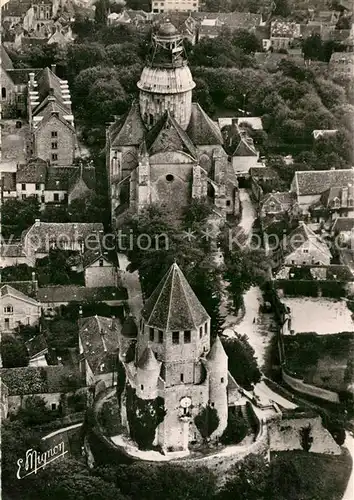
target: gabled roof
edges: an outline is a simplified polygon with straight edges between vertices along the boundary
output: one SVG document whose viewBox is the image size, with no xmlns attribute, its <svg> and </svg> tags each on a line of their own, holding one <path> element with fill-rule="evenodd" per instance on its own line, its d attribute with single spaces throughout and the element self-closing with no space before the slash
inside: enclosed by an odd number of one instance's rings
<svg viewBox="0 0 354 500">
<path fill-rule="evenodd" d="M 69 392 L 67 379 L 73 376 L 77 379 L 77 373 L 61 365 L 55 365 L 43 367 L 32 367 L 6 368 L 0 369 L 1 378 L 9 390 L 9 395 L 30 395 L 48 393 L 56 393 Z"/>
<path fill-rule="evenodd" d="M 49 114 L 55 113 L 59 113 L 59 115 L 66 115 L 70 114 L 70 109 L 63 105 L 61 101 L 57 100 L 57 98 L 51 95 L 47 95 L 44 99 L 33 111 L 33 116 L 45 116 Z"/>
<path fill-rule="evenodd" d="M 6 50 L 3 45 L 2 43 L 0 47 L 1 55 L 1 66 L 3 70 L 9 70 L 13 69 L 13 64 Z"/>
<path fill-rule="evenodd" d="M 221 132 L 218 126 L 215 124 L 198 103 L 192 103 L 192 111 L 190 121 L 186 131 L 188 135 L 195 145 L 210 145 L 223 144 L 223 140 Z"/>
<path fill-rule="evenodd" d="M 42 72 L 38 76 L 38 81 L 37 79 L 38 86 L 38 90 L 40 101 L 41 102 L 49 95 L 53 95 L 59 102 L 63 102 L 62 89 L 61 84 L 61 80 L 47 67 L 42 70 Z M 64 106 L 69 109 L 67 105 Z"/>
<path fill-rule="evenodd" d="M 270 193 L 266 194 L 261 202 L 262 206 L 266 203 L 270 203 L 273 199 L 275 203 L 279 203 L 282 207 L 284 211 L 289 209 L 293 204 L 295 200 L 295 196 L 294 193 L 286 192 L 277 192 L 273 193 Z"/>
<path fill-rule="evenodd" d="M 1 286 L 0 290 L 0 294 L 1 298 L 6 298 L 4 297 L 10 296 L 26 302 L 30 303 L 35 306 L 40 306 L 39 302 L 33 298 L 26 295 L 20 291 L 7 284 L 5 284 Z"/>
<path fill-rule="evenodd" d="M 349 185 L 341 187 L 334 186 L 324 192 L 321 197 L 321 202 L 325 207 L 330 208 L 334 206 L 335 200 L 339 200 L 338 207 L 345 208 L 349 207 L 348 200 L 354 200 L 354 184 L 349 184 Z M 353 208 L 353 205 L 350 206 Z"/>
<path fill-rule="evenodd" d="M 354 169 L 342 169 L 344 170 L 299 171 L 295 172 L 294 180 L 296 192 L 299 196 L 321 194 L 332 186 L 340 187 L 344 187 L 351 183 L 354 183 Z"/>
<path fill-rule="evenodd" d="M 174 263 L 161 281 L 157 288 L 146 302 L 142 314 L 146 324 L 164 331 L 170 331 L 189 330 L 198 328 L 204 323 L 209 320 L 209 316 L 204 308 L 199 301 L 177 264 Z"/>
<path fill-rule="evenodd" d="M 45 338 L 43 334 L 41 334 L 32 338 L 25 343 L 27 350 L 29 354 L 30 358 L 34 357 L 47 350 L 48 350 L 48 346 Z"/>
<path fill-rule="evenodd" d="M 331 254 L 329 249 L 325 242 L 308 227 L 304 222 L 300 222 L 297 228 L 293 231 L 287 236 L 283 245 L 283 250 L 285 255 L 289 255 L 296 250 L 306 243 L 309 243 L 313 246 L 323 254 L 331 258 Z"/>
<path fill-rule="evenodd" d="M 236 147 L 236 148 L 233 154 L 235 156 L 258 156 L 258 154 L 254 146 L 253 139 L 245 136 L 242 136 L 240 141 Z"/>
<path fill-rule="evenodd" d="M 27 280 L 29 281 L 24 281 L 4 282 L 1 284 L 6 285 L 7 285 L 17 290 L 22 293 L 26 296 L 31 297 L 36 297 L 37 289 L 37 281 L 33 281 Z"/>
<path fill-rule="evenodd" d="M 43 118 L 36 125 L 34 129 L 34 133 L 38 133 L 38 131 L 46 125 L 53 120 L 57 120 L 66 126 L 70 130 L 72 134 L 75 134 L 75 129 L 68 120 L 63 117 L 63 113 L 52 101 L 44 108 Z"/>
<path fill-rule="evenodd" d="M 146 145 L 149 152 L 151 154 L 167 151 L 174 151 L 179 150 L 184 151 L 191 155 L 194 158 L 196 158 L 196 149 L 193 143 L 187 134 L 172 116 L 168 110 L 164 114 L 151 130 L 146 134 Z"/>
<path fill-rule="evenodd" d="M 31 159 L 28 164 L 24 165 L 20 165 L 17 171 L 16 176 L 16 183 L 45 183 L 46 179 L 47 169 L 47 162 L 39 158 L 35 159 Z"/>
<path fill-rule="evenodd" d="M 110 129 L 111 139 L 111 146 L 118 146 L 139 145 L 143 140 L 147 130 L 142 120 L 138 103 L 134 101 L 128 113 L 123 117 L 112 125 Z"/>
<path fill-rule="evenodd" d="M 353 235 L 354 233 L 354 218 L 346 217 L 337 217 L 334 222 L 332 226 L 331 230 L 337 233 L 344 232 L 348 232 L 353 231 Z"/>
<path fill-rule="evenodd" d="M 69 285 L 67 286 L 51 286 L 39 288 L 38 293 L 38 298 L 41 303 L 58 303 L 81 302 L 106 302 L 123 301 L 127 300 L 127 292 L 125 288 L 109 287 L 92 287 L 90 288 L 82 286 Z"/>
<path fill-rule="evenodd" d="M 85 358 L 94 373 L 106 373 L 112 371 L 112 355 L 117 354 L 120 325 L 119 320 L 95 315 L 91 317 L 83 318 L 78 321 L 79 327 L 79 334 Z"/>
</svg>

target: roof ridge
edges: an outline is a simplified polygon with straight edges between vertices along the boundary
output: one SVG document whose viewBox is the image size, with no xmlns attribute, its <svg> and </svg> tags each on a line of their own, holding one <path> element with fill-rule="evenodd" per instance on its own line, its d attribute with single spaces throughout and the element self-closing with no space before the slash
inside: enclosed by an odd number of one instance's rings
<svg viewBox="0 0 354 500">
<path fill-rule="evenodd" d="M 151 318 L 152 317 L 159 300 L 164 289 L 164 287 L 167 282 L 169 276 L 171 272 L 172 267 L 172 265 L 170 269 L 161 280 L 157 287 L 163 282 L 161 288 L 160 292 L 157 298 L 156 299 L 154 306 L 152 309 L 148 319 L 149 321 L 149 322 L 146 323 L 149 324 Z M 149 296 L 149 298 L 148 301 L 150 298 Z"/>
<path fill-rule="evenodd" d="M 169 321 L 171 309 L 172 297 L 173 290 L 175 277 L 175 273 L 177 264 L 174 262 L 171 267 L 172 273 L 170 295 L 169 294 L 168 310 L 166 324 L 166 329 L 169 330 Z"/>
</svg>

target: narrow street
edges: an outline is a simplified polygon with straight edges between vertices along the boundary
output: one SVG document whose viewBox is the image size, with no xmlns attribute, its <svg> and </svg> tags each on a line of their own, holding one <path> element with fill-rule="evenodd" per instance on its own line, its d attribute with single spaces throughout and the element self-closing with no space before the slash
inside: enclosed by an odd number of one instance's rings
<svg viewBox="0 0 354 500">
<path fill-rule="evenodd" d="M 249 239 L 253 224 L 256 218 L 256 212 L 248 192 L 245 188 L 240 188 L 239 193 L 240 191 L 240 200 L 242 208 L 242 215 L 241 220 L 238 227 L 243 231 Z"/>
</svg>

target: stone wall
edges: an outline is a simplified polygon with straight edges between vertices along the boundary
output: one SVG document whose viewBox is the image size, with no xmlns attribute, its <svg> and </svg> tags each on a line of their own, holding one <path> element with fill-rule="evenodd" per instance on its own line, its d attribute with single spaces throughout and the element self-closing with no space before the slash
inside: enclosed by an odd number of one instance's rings
<svg viewBox="0 0 354 500">
<path fill-rule="evenodd" d="M 37 130 L 34 133 L 34 155 L 40 158 L 54 162 L 54 164 L 67 166 L 73 163 L 75 152 L 75 133 L 67 126 L 54 116 L 52 116 L 44 126 L 39 125 Z M 53 149 L 52 147 L 52 143 L 57 143 L 57 148 Z M 53 160 L 52 155 L 57 154 L 57 160 Z M 57 136 L 52 138 L 52 132 L 56 132 Z"/>
<path fill-rule="evenodd" d="M 301 380 L 291 376 L 283 369 L 282 372 L 282 377 L 285 383 L 287 383 L 290 387 L 299 392 L 318 398 L 335 403 L 339 403 L 339 395 L 335 392 L 324 389 L 305 383 Z"/>
<path fill-rule="evenodd" d="M 269 424 L 269 441 L 270 451 L 280 451 L 299 450 L 303 449 L 301 442 L 301 429 L 310 427 L 310 436 L 313 440 L 309 452 L 327 454 L 341 455 L 341 448 L 336 443 L 327 429 L 323 427 L 320 416 L 307 418 L 288 418 L 281 420 L 275 420 Z"/>
</svg>

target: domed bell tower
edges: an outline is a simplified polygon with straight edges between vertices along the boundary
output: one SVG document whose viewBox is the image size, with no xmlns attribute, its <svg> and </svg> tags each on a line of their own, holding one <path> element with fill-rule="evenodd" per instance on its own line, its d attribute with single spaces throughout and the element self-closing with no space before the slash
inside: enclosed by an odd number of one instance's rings
<svg viewBox="0 0 354 500">
<path fill-rule="evenodd" d="M 141 116 L 147 128 L 151 128 L 164 114 L 167 109 L 185 131 L 190 121 L 192 102 L 192 91 L 195 85 L 185 56 L 182 37 L 171 23 L 167 22 L 161 25 L 158 31 L 152 36 L 152 47 L 151 54 L 146 65 L 143 70 L 139 81 L 137 85 L 140 91 L 139 99 Z"/>
</svg>

